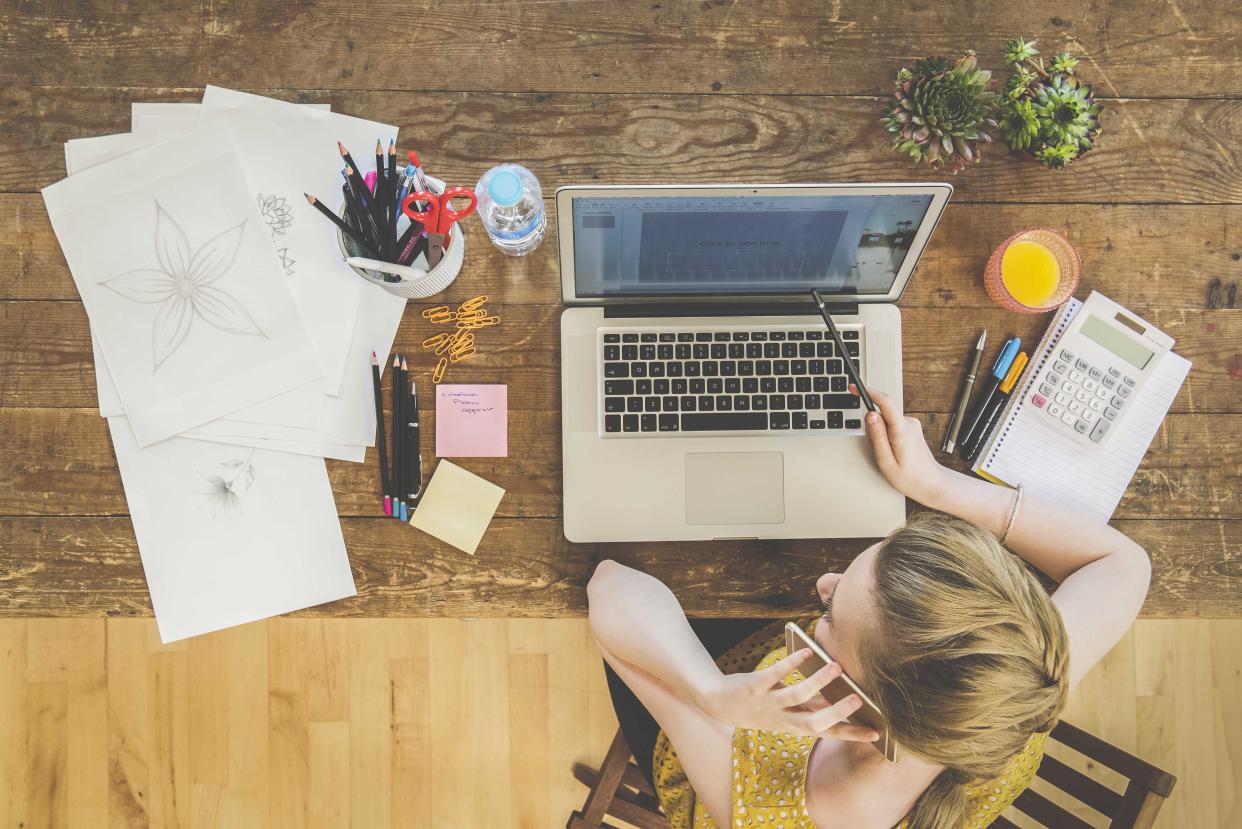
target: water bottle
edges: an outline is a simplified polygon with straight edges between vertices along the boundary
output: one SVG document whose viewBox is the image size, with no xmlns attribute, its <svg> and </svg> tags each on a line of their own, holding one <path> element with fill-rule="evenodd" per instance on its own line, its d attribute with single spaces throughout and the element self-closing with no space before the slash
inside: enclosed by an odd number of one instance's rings
<svg viewBox="0 0 1242 829">
<path fill-rule="evenodd" d="M 475 189 L 478 201 L 477 213 L 493 244 L 506 255 L 517 256 L 526 255 L 539 246 L 546 229 L 546 218 L 540 185 L 533 174 L 523 166 L 505 163 L 491 168 L 479 180 Z"/>
</svg>

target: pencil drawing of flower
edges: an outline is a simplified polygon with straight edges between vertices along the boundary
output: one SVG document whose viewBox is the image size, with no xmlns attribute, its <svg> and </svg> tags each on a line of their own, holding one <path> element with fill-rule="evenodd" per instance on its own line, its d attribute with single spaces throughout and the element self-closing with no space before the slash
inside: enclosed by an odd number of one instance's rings
<svg viewBox="0 0 1242 829">
<path fill-rule="evenodd" d="M 252 449 L 245 459 L 235 460 L 219 463 L 214 474 L 204 476 L 208 484 L 208 488 L 202 491 L 207 503 L 213 509 L 213 518 L 223 513 L 237 516 L 244 515 L 243 500 L 256 481 L 256 473 L 252 461 L 255 451 Z"/>
<path fill-rule="evenodd" d="M 219 330 L 236 334 L 266 336 L 249 313 L 229 292 L 215 284 L 230 270 L 238 254 L 245 221 L 216 235 L 197 249 L 193 249 L 180 226 L 156 201 L 156 217 L 154 235 L 155 255 L 160 268 L 132 270 L 99 283 L 132 302 L 160 305 L 154 324 L 152 338 L 155 370 L 159 368 L 184 342 L 196 317 Z"/>
</svg>

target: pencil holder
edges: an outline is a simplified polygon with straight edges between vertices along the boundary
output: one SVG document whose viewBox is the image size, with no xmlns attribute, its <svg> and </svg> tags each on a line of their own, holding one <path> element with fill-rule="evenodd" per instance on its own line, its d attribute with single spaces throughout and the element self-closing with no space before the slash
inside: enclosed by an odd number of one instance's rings
<svg viewBox="0 0 1242 829">
<path fill-rule="evenodd" d="M 357 275 L 393 294 L 408 299 L 426 298 L 442 292 L 452 283 L 459 274 L 464 259 L 465 235 L 459 222 L 454 224 L 446 238 L 446 247 L 441 261 L 420 278 L 412 279 L 377 271 L 350 266 Z M 345 257 L 357 256 L 368 257 L 368 253 L 338 229 L 337 234 L 339 247 Z M 427 182 L 433 192 L 442 193 L 446 183 L 427 175 Z M 348 208 L 343 202 L 339 212 L 343 216 Z"/>
</svg>

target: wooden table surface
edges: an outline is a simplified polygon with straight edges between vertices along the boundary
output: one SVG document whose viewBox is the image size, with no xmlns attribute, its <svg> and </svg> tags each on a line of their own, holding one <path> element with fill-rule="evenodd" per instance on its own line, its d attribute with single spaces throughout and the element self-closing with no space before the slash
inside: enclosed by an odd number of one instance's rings
<svg viewBox="0 0 1242 829">
<path fill-rule="evenodd" d="M 939 444 L 969 347 L 980 329 L 1037 340 L 1048 318 L 1011 315 L 991 305 L 980 284 L 990 249 L 1018 228 L 1047 225 L 1069 234 L 1086 262 L 1080 296 L 1096 288 L 1165 329 L 1195 366 L 1114 517 L 1114 524 L 1146 547 L 1155 563 L 1146 616 L 1242 616 L 1242 446 L 1242 311 L 1207 307 L 1208 284 L 1242 279 L 1242 6 L 1205 0 L 1014 4 L 770 0 L 766 2 L 444 2 L 417 9 L 399 2 L 173 4 L 32 4 L 0 0 L 0 575 L 0 614 L 19 616 L 150 615 L 149 599 L 105 422 L 98 415 L 87 320 L 37 191 L 64 175 L 62 144 L 66 139 L 128 131 L 131 101 L 198 101 L 207 82 L 253 91 L 400 125 L 402 147 L 415 146 L 436 175 L 468 185 L 496 161 L 519 161 L 534 170 L 547 194 L 568 183 L 883 181 L 939 178 L 892 153 L 877 121 L 897 68 L 920 56 L 974 49 L 1000 79 L 1002 43 L 1011 36 L 1038 37 L 1045 54 L 1069 48 L 1106 106 L 1101 146 L 1066 172 L 1053 173 L 989 147 L 983 164 L 952 179 L 957 191 L 902 301 L 906 405 Z M 328 463 L 359 595 L 306 613 L 343 616 L 559 616 L 585 613 L 585 582 L 595 562 L 610 555 L 667 580 L 695 615 L 780 615 L 808 604 L 811 578 L 861 551 L 865 540 L 574 546 L 561 533 L 558 332 L 560 305 L 555 231 L 529 258 L 510 260 L 492 251 L 471 219 L 475 240 L 449 302 L 486 292 L 504 324 L 483 333 L 480 360 L 452 369 L 451 380 L 509 383 L 511 457 L 466 464 L 508 491 L 477 556 L 469 557 L 376 514 L 374 455 L 364 464 Z M 417 347 L 430 328 L 410 304 L 395 349 L 414 356 L 417 379 L 427 379 L 433 362 Z M 425 47 L 410 49 L 404 25 Z"/>
</svg>

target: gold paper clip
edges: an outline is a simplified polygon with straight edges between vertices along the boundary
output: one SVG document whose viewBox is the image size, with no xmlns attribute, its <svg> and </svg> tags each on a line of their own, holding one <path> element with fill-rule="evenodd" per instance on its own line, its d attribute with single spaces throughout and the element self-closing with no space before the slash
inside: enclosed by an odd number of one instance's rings
<svg viewBox="0 0 1242 829">
<path fill-rule="evenodd" d="M 456 320 L 458 324 L 466 323 L 487 317 L 487 311 L 480 309 L 471 311 L 458 312 L 456 316 Z"/>
<path fill-rule="evenodd" d="M 435 349 L 447 340 L 452 338 L 454 335 L 447 332 L 442 332 L 426 339 L 422 343 L 422 347 L 429 349 Z"/>
<path fill-rule="evenodd" d="M 443 378 L 446 369 L 448 365 L 448 359 L 442 357 L 438 362 L 434 370 L 432 377 L 432 382 L 436 384 L 440 383 Z"/>
<path fill-rule="evenodd" d="M 457 314 L 446 306 L 439 306 L 437 307 L 424 310 L 422 315 L 434 323 L 446 323 L 454 321 L 457 317 Z"/>
<path fill-rule="evenodd" d="M 457 324 L 459 328 L 469 329 L 473 329 L 493 326 L 500 324 L 500 318 L 497 316 L 490 316 L 477 319 L 469 320 L 463 322 L 459 321 Z"/>
<path fill-rule="evenodd" d="M 454 355 L 467 350 L 473 350 L 474 346 L 473 337 L 469 338 L 464 338 L 449 346 L 448 352 L 450 356 Z"/>
<path fill-rule="evenodd" d="M 449 351 L 453 346 L 456 338 L 449 336 L 437 346 L 434 348 L 434 354 L 438 355 L 442 355 Z"/>
<path fill-rule="evenodd" d="M 471 347 L 455 352 L 451 353 L 450 358 L 453 363 L 455 363 L 473 358 L 476 354 L 475 350 L 472 345 Z"/>
<path fill-rule="evenodd" d="M 459 307 L 459 312 L 466 312 L 473 311 L 482 307 L 488 300 L 488 295 L 481 295 L 465 301 Z"/>
</svg>

